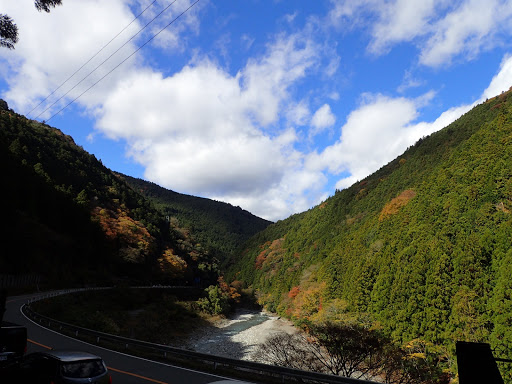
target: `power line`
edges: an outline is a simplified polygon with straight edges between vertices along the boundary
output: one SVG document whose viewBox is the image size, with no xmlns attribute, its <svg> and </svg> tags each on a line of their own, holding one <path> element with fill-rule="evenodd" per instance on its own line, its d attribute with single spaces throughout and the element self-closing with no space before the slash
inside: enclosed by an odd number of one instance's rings
<svg viewBox="0 0 512 384">
<path fill-rule="evenodd" d="M 86 93 L 104 79 L 114 71 L 120 66 L 134 55 L 166 29 L 198 3 L 201 0 L 197 0 L 192 4 L 157 33 L 154 35 L 142 45 L 138 48 L 126 58 L 117 65 L 102 77 L 83 92 L 62 108 L 48 119 L 47 122 L 67 108 Z"/>
<path fill-rule="evenodd" d="M 88 60 L 70 76 L 54 90 L 33 108 L 27 115 L 29 115 L 37 108 L 42 104 L 57 91 L 63 86 L 81 70 L 99 54 L 108 46 L 128 28 L 132 24 L 158 0 L 155 0 L 150 4 L 140 13 L 126 26 L 106 44 Z"/>
<path fill-rule="evenodd" d="M 174 0 L 142 28 L 138 32 L 132 36 L 121 46 L 102 62 L 97 66 L 83 78 L 70 89 L 50 105 L 38 115 L 37 114 L 36 119 L 38 118 L 56 104 L 66 96 L 85 80 L 97 70 L 118 52 L 128 44 L 132 40 L 138 35 L 167 10 L 171 6 L 178 0 Z"/>
<path fill-rule="evenodd" d="M 56 100 L 34 118 L 38 118 L 56 104 L 66 96 L 91 75 L 95 72 L 123 48 L 138 35 L 144 30 L 159 17 L 178 0 L 174 0 L 168 5 L 158 14 L 150 21 L 122 45 L 84 77 L 70 89 Z"/>
</svg>

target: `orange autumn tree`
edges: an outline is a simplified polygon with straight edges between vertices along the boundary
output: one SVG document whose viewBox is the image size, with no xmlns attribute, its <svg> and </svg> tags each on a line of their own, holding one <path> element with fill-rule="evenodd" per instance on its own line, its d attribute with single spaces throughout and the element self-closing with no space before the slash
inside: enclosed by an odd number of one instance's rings
<svg viewBox="0 0 512 384">
<path fill-rule="evenodd" d="M 136 263 L 141 263 L 145 261 L 145 257 L 149 254 L 151 249 L 154 245 L 154 240 L 144 225 L 140 222 L 135 220 L 128 216 L 127 212 L 119 208 L 115 211 L 110 209 L 95 207 L 92 212 L 92 217 L 99 222 L 107 238 L 120 244 L 119 255 L 125 261 Z"/>
<path fill-rule="evenodd" d="M 175 255 L 173 249 L 167 248 L 164 252 L 161 257 L 157 260 L 161 271 L 167 276 L 173 279 L 182 279 L 185 275 L 187 268 L 187 262 L 177 255 Z"/>
<path fill-rule="evenodd" d="M 381 212 L 379 217 L 379 221 L 381 221 L 392 215 L 398 213 L 399 209 L 409 203 L 409 201 L 415 197 L 417 193 L 413 189 L 409 189 L 404 191 L 385 205 Z"/>
<path fill-rule="evenodd" d="M 234 286 L 228 285 L 225 281 L 223 276 L 218 277 L 218 283 L 221 290 L 227 297 L 230 300 L 232 300 L 239 303 L 241 295 L 240 294 Z"/>
<path fill-rule="evenodd" d="M 271 242 L 267 242 L 262 246 L 262 250 L 257 257 L 255 261 L 255 268 L 258 269 L 268 270 L 271 272 L 279 263 L 283 258 L 286 251 L 283 247 L 284 242 L 285 238 L 280 238 Z"/>
<path fill-rule="evenodd" d="M 301 319 L 309 319 L 320 311 L 322 310 L 324 293 L 326 288 L 325 282 L 320 283 L 312 283 L 301 289 L 295 286 L 292 290 L 298 288 L 292 295 L 298 290 L 298 293 L 293 298 L 291 306 L 291 315 L 296 318 Z"/>
</svg>

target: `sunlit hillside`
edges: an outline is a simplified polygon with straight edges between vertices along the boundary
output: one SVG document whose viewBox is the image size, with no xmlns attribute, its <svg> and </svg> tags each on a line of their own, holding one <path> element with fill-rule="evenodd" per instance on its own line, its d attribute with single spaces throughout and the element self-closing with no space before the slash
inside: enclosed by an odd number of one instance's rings
<svg viewBox="0 0 512 384">
<path fill-rule="evenodd" d="M 437 345 L 453 358 L 455 340 L 488 342 L 506 352 L 512 345 L 510 282 L 512 260 L 512 94 L 505 93 L 478 106 L 444 129 L 420 140 L 403 154 L 375 173 L 345 190 L 340 191 L 315 208 L 272 225 L 251 239 L 238 260 L 233 261 L 230 277 L 258 290 L 260 301 L 270 309 L 297 321 L 339 320 L 354 314 L 367 314 L 396 340 L 403 343 L 418 339 Z"/>
</svg>

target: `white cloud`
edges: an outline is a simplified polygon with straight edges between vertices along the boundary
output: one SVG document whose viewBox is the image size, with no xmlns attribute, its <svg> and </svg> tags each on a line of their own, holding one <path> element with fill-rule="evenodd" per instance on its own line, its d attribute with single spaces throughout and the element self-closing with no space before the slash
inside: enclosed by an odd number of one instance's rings
<svg viewBox="0 0 512 384">
<path fill-rule="evenodd" d="M 132 0 L 66 0 L 63 5 L 52 9 L 51 13 L 38 12 L 32 4 L 22 5 L 18 2 L 7 2 L 2 5 L 2 11 L 11 16 L 19 27 L 20 39 L 14 51 L 0 50 L 0 56 L 10 89 L 2 95 L 15 108 L 21 112 L 26 113 L 57 88 L 75 71 L 90 59 L 120 31 L 124 31 L 43 104 L 30 115 L 34 117 L 48 107 L 51 108 L 40 117 L 46 119 L 59 109 L 84 92 L 110 72 L 108 76 L 84 94 L 76 101 L 93 113 L 117 84 L 133 72 L 144 70 L 141 56 L 136 54 L 113 71 L 112 70 L 144 43 L 155 33 L 168 24 L 193 2 L 188 0 L 170 8 L 145 30 L 138 34 L 144 26 L 166 6 L 168 2 L 159 1 L 149 8 L 138 20 L 134 21 L 135 16 L 129 6 L 134 5 Z M 182 49 L 185 45 L 183 37 L 185 31 L 199 32 L 199 22 L 197 16 L 201 6 L 199 5 L 182 16 L 179 23 L 173 24 L 173 28 L 164 30 L 152 43 L 165 48 Z M 137 14 L 141 12 L 150 2 L 146 0 L 140 2 Z"/>
<path fill-rule="evenodd" d="M 332 112 L 330 106 L 327 104 L 325 104 L 316 111 L 311 119 L 311 127 L 309 135 L 314 136 L 318 134 L 328 128 L 334 125 L 336 118 Z"/>
<path fill-rule="evenodd" d="M 417 37 L 429 32 L 430 28 L 429 21 L 434 12 L 436 1 L 434 0 L 413 1 L 407 0 L 397 0 L 391 3 L 381 3 L 372 9 L 378 10 L 380 19 L 373 27 L 372 35 L 373 39 L 369 46 L 370 52 L 381 54 L 387 52 L 391 46 L 397 43 L 407 41 L 411 41 Z"/>
<path fill-rule="evenodd" d="M 450 12 L 442 19 L 437 22 L 433 34 L 422 48 L 422 52 L 420 56 L 420 63 L 430 66 L 438 66 L 450 62 L 453 57 L 462 54 L 468 59 L 472 59 L 482 50 L 486 50 L 494 47 L 498 40 L 498 36 L 502 26 L 509 22 L 512 10 L 510 2 L 489 1 L 471 0 L 465 2 L 459 7 Z M 507 35 L 512 31 L 508 30 Z"/>
<path fill-rule="evenodd" d="M 501 92 L 506 91 L 512 86 L 512 55 L 505 55 L 501 63 L 499 72 L 494 76 L 490 84 L 484 92 L 481 99 L 484 100 L 495 96 L 500 94 Z"/>
<path fill-rule="evenodd" d="M 306 75 L 306 71 L 317 62 L 313 43 L 293 35 L 278 37 L 262 57 L 250 60 L 234 77 L 207 59 L 199 60 L 171 76 L 167 77 L 148 69 L 142 72 L 133 73 L 112 90 L 102 106 L 97 129 L 112 138 L 128 140 L 131 156 L 144 166 L 146 178 L 170 189 L 231 202 L 271 219 L 281 218 L 306 207 L 306 200 L 311 207 L 323 195 L 315 181 L 324 179 L 324 175 L 305 172 L 301 167 L 303 156 L 292 147 L 297 138 L 294 130 L 268 129 L 288 111 L 288 117 L 299 123 L 310 115 L 306 102 L 296 102 L 289 96 L 289 88 Z M 305 180 L 313 182 L 314 188 Z"/>
<path fill-rule="evenodd" d="M 362 23 L 361 14 L 367 9 L 373 8 L 378 5 L 378 0 L 362 0 L 358 1 L 344 0 L 331 0 L 331 9 L 327 16 L 328 23 L 335 27 L 349 27 L 357 24 Z"/>
<path fill-rule="evenodd" d="M 425 84 L 425 81 L 417 78 L 413 77 L 412 73 L 409 70 L 405 72 L 403 80 L 399 87 L 397 89 L 398 93 L 402 93 L 409 89 L 414 88 L 421 86 Z"/>
<path fill-rule="evenodd" d="M 345 187 L 357 179 L 365 177 L 396 156 L 403 150 L 403 141 L 407 131 L 408 124 L 416 118 L 418 114 L 414 101 L 404 98 L 391 98 L 380 95 L 366 95 L 366 101 L 356 110 L 351 112 L 341 130 L 340 140 L 324 149 L 321 153 L 314 153 L 309 156 L 306 165 L 307 169 L 325 170 L 332 174 L 339 174 L 343 172 L 351 172 L 351 179 L 338 183 L 337 187 Z"/>
<path fill-rule="evenodd" d="M 36 99 L 45 97 L 99 50 L 99 44 L 105 44 L 133 20 L 133 16 L 124 2 L 120 0 L 113 0 L 106 3 L 99 0 L 68 0 L 64 6 L 57 7 L 49 14 L 38 12 L 31 4 L 21 5 L 16 2 L 7 2 L 2 5 L 2 11 L 11 16 L 19 27 L 20 39 L 14 51 L 0 50 L 0 56 L 6 64 L 7 78 L 10 88 L 3 96 L 17 109 L 26 113 L 37 104 Z M 72 85 L 82 79 L 124 42 L 139 26 L 135 22 L 121 36 L 91 62 L 49 100 L 54 101 L 65 92 L 71 89 Z M 133 42 L 131 42 L 112 59 L 111 63 L 102 68 L 70 93 L 70 97 L 75 97 L 110 69 L 126 51 L 133 51 Z M 107 81 L 95 90 L 95 99 L 102 90 L 108 89 L 112 82 Z M 94 98 L 86 97 L 83 102 L 88 103 Z M 123 69 L 130 70 L 130 64 Z M 121 70 L 115 76 L 122 76 Z M 101 6 L 102 12 L 97 12 Z"/>
<path fill-rule="evenodd" d="M 143 15 L 144 24 L 148 23 L 161 13 L 161 14 L 151 25 L 149 29 L 151 35 L 157 35 L 153 43 L 158 47 L 165 50 L 174 50 L 183 51 L 186 47 L 186 36 L 185 31 L 197 35 L 200 30 L 200 23 L 198 14 L 203 6 L 202 2 L 195 4 L 195 0 L 181 0 L 178 2 L 171 2 L 164 0 L 158 0 L 156 5 L 149 8 L 147 12 Z M 144 8 L 148 5 L 149 1 L 143 0 Z M 187 13 L 182 13 L 188 9 Z M 172 25 L 172 29 L 168 27 Z"/>
<path fill-rule="evenodd" d="M 301 100 L 301 101 L 295 104 L 291 104 L 287 112 L 286 110 L 286 115 L 288 122 L 293 125 L 300 126 L 306 125 L 310 117 L 310 111 L 307 103 L 305 100 Z"/>
<path fill-rule="evenodd" d="M 512 0 L 464 0 L 457 2 L 442 0 L 413 1 L 405 0 L 394 0 L 390 1 L 368 0 L 354 2 L 346 0 L 334 1 L 328 19 L 336 26 L 362 27 L 370 31 L 371 39 L 367 49 L 370 53 L 380 55 L 385 54 L 396 45 L 406 42 L 416 45 L 419 51 L 419 64 L 434 67 L 449 64 L 454 58 L 473 59 L 482 51 L 491 49 L 507 41 L 511 37 Z"/>
<path fill-rule="evenodd" d="M 264 126 L 276 121 L 282 101 L 288 97 L 288 88 L 295 82 L 305 76 L 305 72 L 318 60 L 317 47 L 311 39 L 304 40 L 304 36 L 298 35 L 292 35 L 288 37 L 280 36 L 273 44 L 269 46 L 267 55 L 261 59 L 250 59 L 243 72 L 242 85 L 244 102 L 251 110 L 258 123 Z"/>
</svg>

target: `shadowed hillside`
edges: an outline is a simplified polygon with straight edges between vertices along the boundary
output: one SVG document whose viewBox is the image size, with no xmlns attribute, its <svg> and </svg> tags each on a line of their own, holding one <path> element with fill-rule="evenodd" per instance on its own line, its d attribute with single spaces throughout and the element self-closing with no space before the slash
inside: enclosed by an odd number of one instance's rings
<svg viewBox="0 0 512 384">
<path fill-rule="evenodd" d="M 161 187 L 156 184 L 122 174 L 121 178 L 127 182 L 133 189 L 147 198 L 174 223 L 190 231 L 196 240 L 203 245 L 220 260 L 224 260 L 231 255 L 247 240 L 253 235 L 267 227 L 271 222 L 255 216 L 249 212 L 230 204 L 178 193 Z"/>
<path fill-rule="evenodd" d="M 189 215 L 168 222 L 169 212 L 161 210 L 164 206 L 154 204 L 126 183 L 127 176 L 120 177 L 75 143 L 71 137 L 54 128 L 29 119 L 8 109 L 7 102 L 0 103 L 0 166 L 4 182 L 2 186 L 4 200 L 4 227 L 1 238 L 3 247 L 0 258 L 0 275 L 37 276 L 26 280 L 43 282 L 51 285 L 68 286 L 75 284 L 110 284 L 119 280 L 134 283 L 210 284 L 217 281 L 219 261 L 215 256 L 222 256 L 269 223 L 240 209 L 205 199 L 182 197 L 176 209 Z"/>
</svg>

